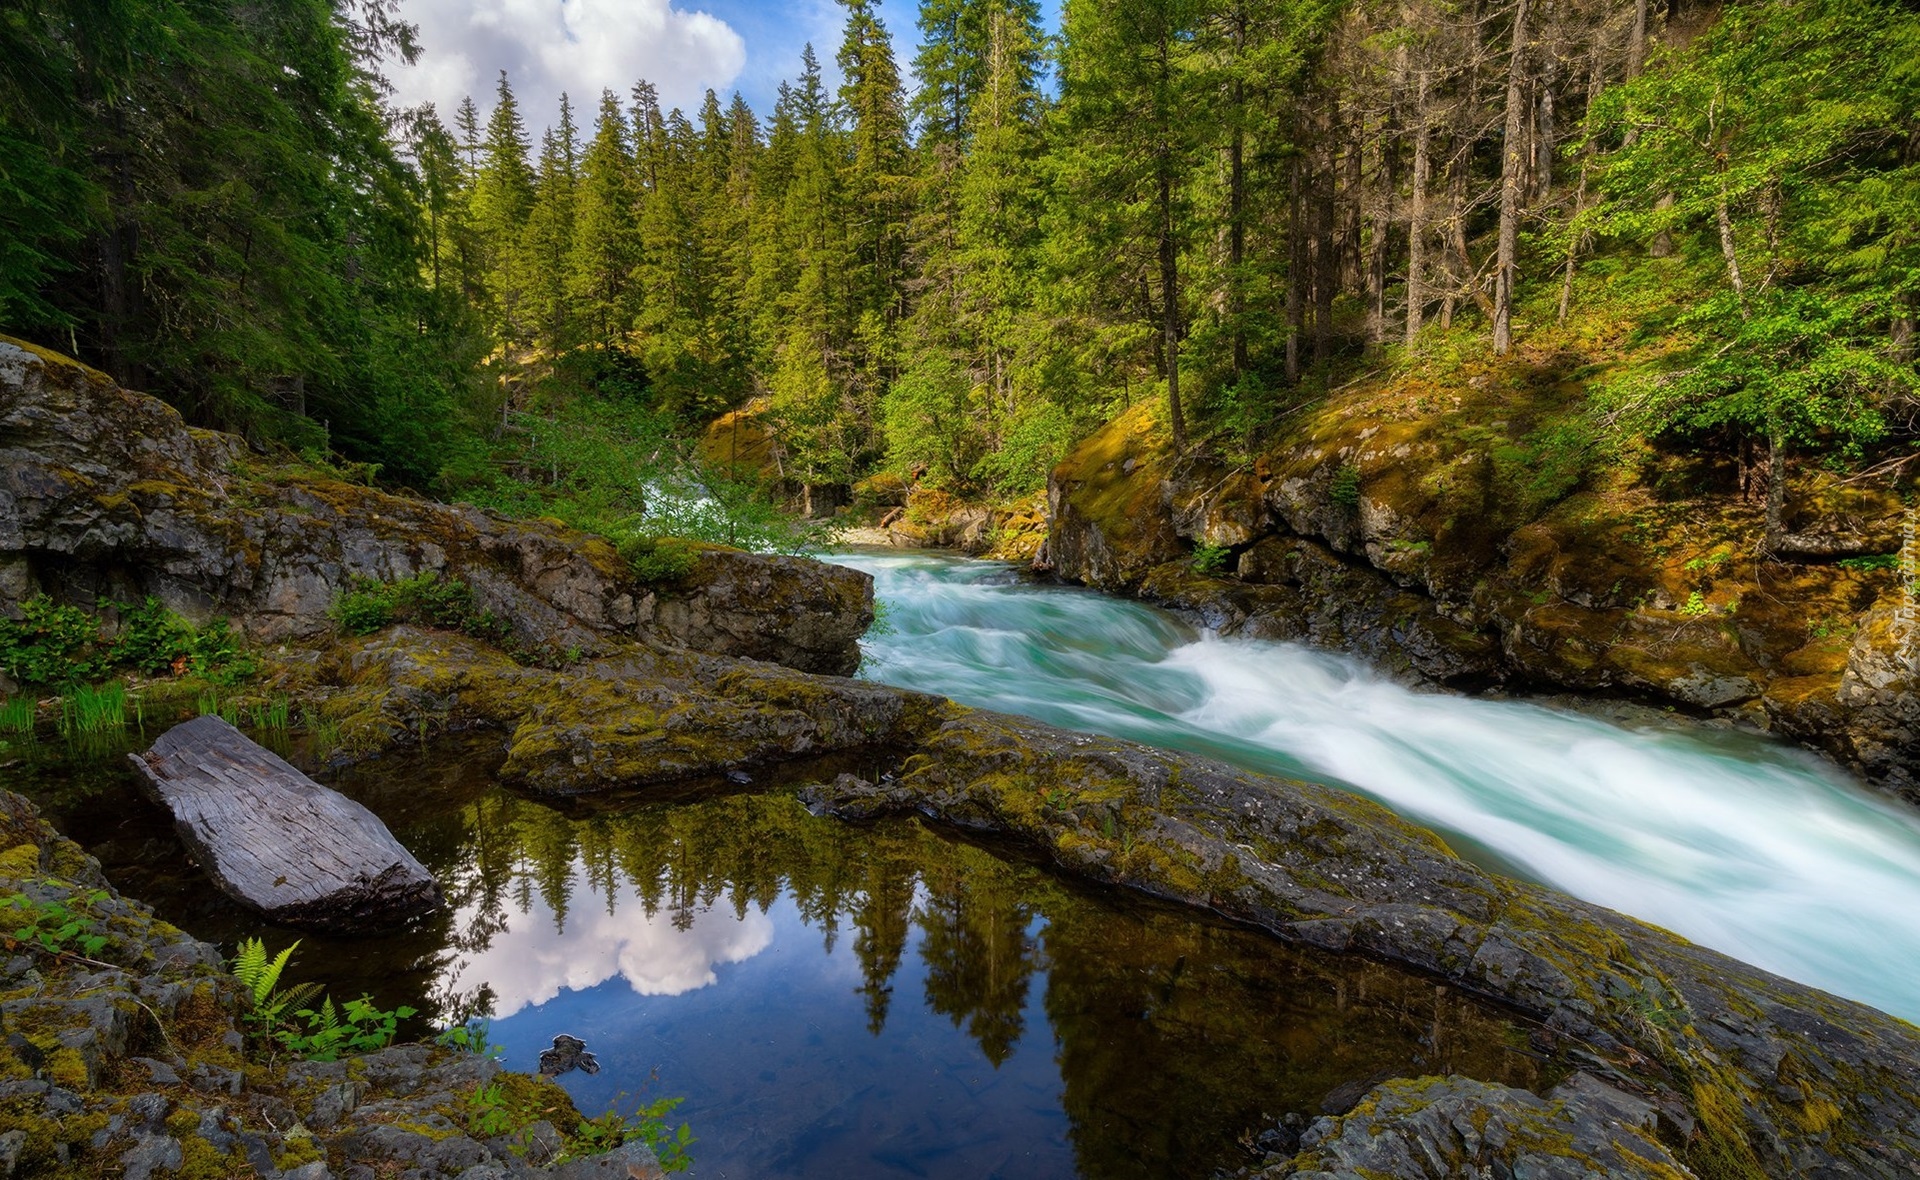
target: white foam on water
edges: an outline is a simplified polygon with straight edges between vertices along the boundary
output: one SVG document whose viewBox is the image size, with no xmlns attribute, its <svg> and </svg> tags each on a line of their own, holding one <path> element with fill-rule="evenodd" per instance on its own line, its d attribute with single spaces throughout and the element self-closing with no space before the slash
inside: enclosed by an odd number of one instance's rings
<svg viewBox="0 0 1920 1180">
<path fill-rule="evenodd" d="M 1412 691 L 1343 656 L 1287 644 L 1205 636 L 1150 608 L 1081 591 L 1016 584 L 1001 567 L 955 559 L 859 554 L 834 559 L 874 573 L 890 632 L 869 639 L 865 676 L 1079 729 L 1200 751 L 1249 767 L 1352 787 L 1447 833 L 1460 834 L 1537 879 L 1779 973 L 1920 1021 L 1920 815 L 1868 792 L 1811 754 L 1757 736 L 1666 727 L 1632 728 L 1539 705 Z"/>
</svg>

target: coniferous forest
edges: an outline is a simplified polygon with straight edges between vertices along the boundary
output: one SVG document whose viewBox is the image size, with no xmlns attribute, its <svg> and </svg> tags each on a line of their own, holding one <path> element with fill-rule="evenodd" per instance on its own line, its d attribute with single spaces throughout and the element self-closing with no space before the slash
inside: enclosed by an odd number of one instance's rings
<svg viewBox="0 0 1920 1180">
<path fill-rule="evenodd" d="M 710 92 L 697 110 L 663 109 L 650 82 L 525 111 L 507 78 L 451 111 L 394 108 L 377 63 L 421 51 L 393 1 L 53 0 L 0 16 L 0 322 L 173 401 L 191 420 L 371 467 L 386 482 L 508 507 L 557 502 L 561 514 L 602 526 L 636 504 L 595 470 L 659 460 L 717 416 L 748 406 L 773 439 L 772 464 L 788 486 L 842 490 L 881 470 L 978 498 L 1030 494 L 1074 442 L 1133 403 L 1160 398 L 1174 446 L 1242 455 L 1291 411 L 1380 366 L 1536 349 L 1599 364 L 1552 444 L 1576 467 L 1620 437 L 1677 437 L 1726 454 L 1759 479 L 1797 457 L 1854 467 L 1910 458 L 1916 420 L 1915 316 L 1920 309 L 1920 13 L 1890 0 L 1737 3 L 1559 0 L 1127 0 L 1068 3 L 1058 36 L 1044 32 L 1035 0 L 921 0 L 920 49 L 903 76 L 895 39 L 866 0 L 847 0 L 835 88 L 810 48 L 768 111 Z"/>
</svg>

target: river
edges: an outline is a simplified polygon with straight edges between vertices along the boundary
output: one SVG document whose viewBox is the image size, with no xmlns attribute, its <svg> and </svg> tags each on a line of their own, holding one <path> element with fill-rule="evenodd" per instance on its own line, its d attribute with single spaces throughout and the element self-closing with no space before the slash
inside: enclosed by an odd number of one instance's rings
<svg viewBox="0 0 1920 1180">
<path fill-rule="evenodd" d="M 1497 870 L 1535 880 L 1658 925 L 1780 974 L 1920 1022 L 1920 820 L 1909 809 L 1870 793 L 1818 756 L 1756 734 L 1651 719 L 1629 725 L 1532 703 L 1411 690 L 1344 656 L 1291 644 L 1217 638 L 1152 607 L 1084 590 L 1032 583 L 1005 565 L 940 556 L 861 552 L 831 558 L 874 575 L 882 623 L 866 642 L 862 676 L 1076 729 L 1208 754 L 1242 767 L 1354 789 L 1438 830 L 1464 855 Z"/>
</svg>

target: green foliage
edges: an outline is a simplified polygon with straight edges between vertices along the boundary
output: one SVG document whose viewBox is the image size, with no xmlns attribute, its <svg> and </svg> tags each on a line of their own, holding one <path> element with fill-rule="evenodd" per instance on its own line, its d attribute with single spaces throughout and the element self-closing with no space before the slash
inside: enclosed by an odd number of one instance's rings
<svg viewBox="0 0 1920 1180">
<path fill-rule="evenodd" d="M 69 684 L 96 677 L 107 670 L 109 658 L 99 617 L 76 606 L 58 604 L 43 594 L 20 602 L 20 620 L 0 619 L 0 672 L 25 685 Z"/>
<path fill-rule="evenodd" d="M 583 1155 L 607 1151 L 633 1140 L 644 1142 L 651 1148 L 664 1171 L 674 1173 L 690 1170 L 693 1161 L 688 1149 L 696 1141 L 687 1122 L 672 1127 L 668 1118 L 684 1100 L 677 1097 L 664 1097 L 637 1106 L 631 1114 L 624 1115 L 614 1108 L 593 1119 L 583 1121 L 574 1133 L 575 1149 L 572 1154 Z"/>
<path fill-rule="evenodd" d="M 9 697 L 0 707 L 0 732 L 23 734 L 29 734 L 34 730 L 37 714 L 37 703 L 31 696 Z"/>
<path fill-rule="evenodd" d="M 648 584 L 669 584 L 680 581 L 693 572 L 698 565 L 699 549 L 697 545 L 677 537 L 649 537 L 636 535 L 622 539 L 617 546 L 620 556 L 627 562 L 635 577 Z"/>
<path fill-rule="evenodd" d="M 1329 498 L 1333 503 L 1347 507 L 1357 506 L 1361 496 L 1361 477 L 1358 467 L 1348 462 L 1337 469 L 1329 486 Z"/>
<path fill-rule="evenodd" d="M 337 1008 L 330 997 L 324 998 L 318 1008 L 301 1008 L 293 1014 L 305 1027 L 285 1022 L 275 1032 L 275 1037 L 288 1052 L 308 1060 L 332 1061 L 344 1056 L 376 1051 L 394 1043 L 400 1021 L 417 1014 L 417 1010 L 403 1005 L 391 1010 L 380 1009 L 369 996 L 364 995 Z"/>
<path fill-rule="evenodd" d="M 1842 568 L 1860 571 L 1898 570 L 1902 568 L 1901 555 L 1896 552 L 1892 553 L 1859 556 L 1840 559 L 1836 564 Z"/>
<path fill-rule="evenodd" d="M 1209 544 L 1196 545 L 1189 562 L 1190 569 L 1203 576 L 1214 577 L 1221 576 L 1226 570 L 1230 551 L 1227 547 Z"/>
<path fill-rule="evenodd" d="M 1679 613 L 1686 617 L 1693 618 L 1703 616 L 1710 612 L 1701 592 L 1695 589 L 1679 608 Z"/>
<path fill-rule="evenodd" d="M 499 1059 L 504 1052 L 504 1047 L 489 1042 L 489 1022 L 485 1019 L 476 1019 L 464 1023 L 451 1026 L 436 1036 L 434 1043 L 440 1046 L 478 1055 Z"/>
<path fill-rule="evenodd" d="M 229 968 L 253 1001 L 244 1017 L 257 1038 L 307 1060 L 330 1061 L 345 1055 L 375 1051 L 393 1043 L 401 1021 L 417 1013 L 406 1005 L 390 1010 L 381 1009 L 366 995 L 337 1008 L 319 984 L 308 981 L 282 989 L 278 984 L 299 941 L 270 957 L 261 939 L 243 939 Z"/>
<path fill-rule="evenodd" d="M 0 619 L 0 670 L 25 685 L 71 686 L 93 680 L 120 667 L 129 667 L 151 676 L 184 671 L 229 687 L 244 682 L 258 671 L 258 660 L 242 646 L 225 619 L 217 618 L 199 630 L 170 613 L 153 597 L 136 606 L 118 605 L 119 627 L 110 641 L 104 617 L 79 607 L 55 603 L 43 594 L 20 603 L 21 620 Z M 114 606 L 103 598 L 102 609 Z"/>
<path fill-rule="evenodd" d="M 128 698 L 125 686 L 116 682 L 99 686 L 73 685 L 64 690 L 61 698 L 58 725 L 61 734 L 69 736 L 101 733 L 125 727 Z"/>
<path fill-rule="evenodd" d="M 498 641 L 509 631 L 503 620 L 477 606 L 471 587 L 458 578 L 443 579 L 431 569 L 409 578 L 386 582 L 368 578 L 355 578 L 338 596 L 328 612 L 338 625 L 349 634 L 366 635 L 397 621 L 466 633 L 475 637 Z"/>
<path fill-rule="evenodd" d="M 111 941 L 96 918 L 83 911 L 106 901 L 108 894 L 102 890 L 93 890 L 66 901 L 33 899 L 21 893 L 0 897 L 0 936 L 9 951 L 25 947 L 56 955 L 68 953 L 96 959 Z"/>
</svg>

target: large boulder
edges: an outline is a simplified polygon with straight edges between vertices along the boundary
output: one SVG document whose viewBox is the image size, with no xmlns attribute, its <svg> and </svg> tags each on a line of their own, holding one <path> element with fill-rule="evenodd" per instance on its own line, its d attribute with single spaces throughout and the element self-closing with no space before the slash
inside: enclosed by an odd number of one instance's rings
<svg viewBox="0 0 1920 1180">
<path fill-rule="evenodd" d="M 0 610 L 40 591 L 89 604 L 102 595 L 130 602 L 151 594 L 191 619 L 226 614 L 248 635 L 265 642 L 314 637 L 330 630 L 329 607 L 355 579 L 396 580 L 430 572 L 471 585 L 476 606 L 508 623 L 515 645 L 537 654 L 599 651 L 610 636 L 641 636 L 721 654 L 782 662 L 813 670 L 849 673 L 858 663 L 858 639 L 871 621 L 871 581 L 864 573 L 808 561 L 703 547 L 689 575 L 657 586 L 641 581 L 607 541 L 550 521 L 513 521 L 479 509 L 403 496 L 255 458 L 236 436 L 188 428 L 174 410 L 152 397 L 120 389 L 105 375 L 46 350 L 0 337 Z"/>
</svg>

